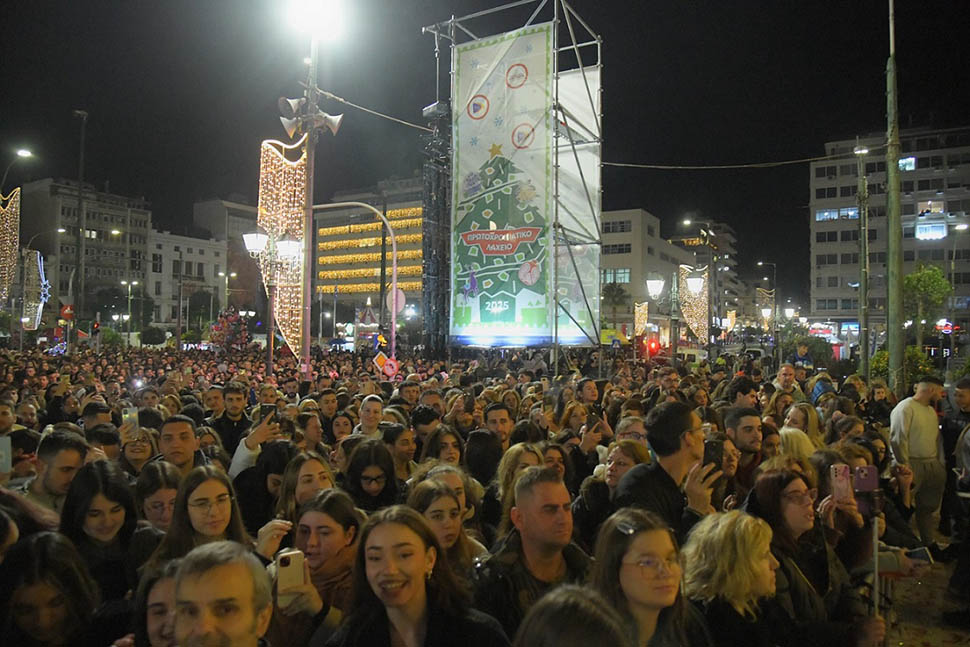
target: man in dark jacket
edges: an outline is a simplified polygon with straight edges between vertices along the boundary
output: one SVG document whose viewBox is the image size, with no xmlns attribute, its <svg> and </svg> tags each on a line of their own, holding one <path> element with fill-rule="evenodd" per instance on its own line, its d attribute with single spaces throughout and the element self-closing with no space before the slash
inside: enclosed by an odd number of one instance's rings
<svg viewBox="0 0 970 647">
<path fill-rule="evenodd" d="M 710 501 L 714 483 L 723 473 L 715 464 L 701 465 L 704 449 L 704 433 L 701 420 L 686 404 L 679 402 L 667 402 L 658 405 L 651 410 L 646 419 L 647 440 L 659 459 L 655 462 L 636 465 L 621 478 L 614 493 L 614 508 L 633 506 L 648 510 L 658 515 L 674 530 L 679 542 L 683 543 L 689 531 L 701 517 L 714 511 Z"/>
<path fill-rule="evenodd" d="M 528 610 L 536 601 L 559 584 L 585 582 L 591 563 L 589 557 L 570 540 L 573 528 L 570 497 L 556 470 L 542 467 L 529 467 L 519 476 L 515 486 L 515 504 L 510 513 L 514 528 L 497 551 L 477 567 L 475 577 L 476 607 L 499 620 L 507 635 L 514 635 Z"/>
<path fill-rule="evenodd" d="M 252 423 L 245 414 L 246 400 L 246 390 L 243 385 L 235 382 L 230 382 L 223 390 L 225 408 L 221 416 L 208 419 L 206 423 L 218 433 L 224 447 L 231 457 L 234 453 L 241 439 L 245 437 Z"/>
</svg>

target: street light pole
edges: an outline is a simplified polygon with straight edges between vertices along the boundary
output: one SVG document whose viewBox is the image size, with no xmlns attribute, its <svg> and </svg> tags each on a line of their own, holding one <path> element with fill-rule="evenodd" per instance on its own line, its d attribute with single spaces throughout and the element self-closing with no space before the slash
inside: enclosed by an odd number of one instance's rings
<svg viewBox="0 0 970 647">
<path fill-rule="evenodd" d="M 864 165 L 865 155 L 869 152 L 865 146 L 859 145 L 857 141 L 854 151 L 857 158 L 857 170 L 858 184 L 857 193 L 859 216 L 860 272 L 859 287 L 859 337 L 860 373 L 868 386 L 870 376 L 869 353 L 869 249 L 868 226 L 868 188 Z"/>
<path fill-rule="evenodd" d="M 955 338 L 957 334 L 957 329 L 955 307 L 956 298 L 949 296 L 949 318 L 951 327 L 950 338 L 950 351 L 947 361 L 947 378 L 952 379 L 952 374 L 951 369 L 953 357 L 956 347 Z M 953 239 L 953 247 L 951 251 L 950 262 L 950 279 L 951 285 L 955 283 L 955 265 L 957 250 L 959 236 L 954 232 Z M 955 225 L 955 232 L 966 232 L 970 227 L 966 222 Z"/>
<path fill-rule="evenodd" d="M 7 166 L 0 182 L 0 194 L 3 194 L 3 188 L 10 170 L 19 160 L 32 157 L 31 151 L 24 149 L 17 149 L 16 154 Z"/>
<path fill-rule="evenodd" d="M 306 145 L 306 178 L 304 240 L 304 271 L 301 364 L 301 371 L 304 380 L 310 381 L 312 376 L 310 361 L 313 269 L 314 265 L 313 240 L 313 208 L 315 157 L 315 150 L 319 135 L 320 128 L 310 123 Z M 316 34 L 311 34 L 310 59 L 307 84 L 305 89 L 306 107 L 306 114 L 310 115 L 317 111 L 320 92 L 317 85 L 319 42 Z"/>
<path fill-rule="evenodd" d="M 896 76 L 894 23 L 894 3 L 890 0 L 889 7 L 889 54 L 886 71 L 887 95 L 886 199 L 887 203 L 887 227 L 888 245 L 887 272 L 888 276 L 887 299 L 889 368 L 889 385 L 898 399 L 905 397 L 904 357 L 905 335 L 903 309 L 903 260 L 901 206 L 899 168 L 900 141 L 899 133 Z"/>
</svg>

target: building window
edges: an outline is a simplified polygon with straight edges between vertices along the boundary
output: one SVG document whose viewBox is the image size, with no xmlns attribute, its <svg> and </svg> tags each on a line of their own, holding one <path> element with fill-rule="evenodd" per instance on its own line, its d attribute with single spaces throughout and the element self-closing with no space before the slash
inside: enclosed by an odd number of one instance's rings
<svg viewBox="0 0 970 647">
<path fill-rule="evenodd" d="M 197 276 L 200 278 L 204 278 L 205 274 L 204 273 L 204 263 L 198 261 L 197 266 Z"/>
<path fill-rule="evenodd" d="M 822 288 L 824 287 L 824 283 L 825 277 L 820 276 L 816 276 L 816 282 L 815 280 L 816 288 Z"/>
<path fill-rule="evenodd" d="M 161 254 L 152 253 L 152 272 L 157 273 L 161 273 L 162 271 L 163 259 Z"/>
<path fill-rule="evenodd" d="M 156 281 L 154 285 L 154 294 L 157 296 L 161 295 L 162 284 L 160 281 Z"/>
<path fill-rule="evenodd" d="M 914 250 L 904 250 L 903 255 L 904 262 L 905 261 L 914 261 L 915 259 L 915 255 Z"/>
<path fill-rule="evenodd" d="M 855 185 L 840 186 L 840 197 L 849 197 L 853 196 L 857 194 L 857 186 Z"/>
<path fill-rule="evenodd" d="M 653 225 L 649 225 L 648 224 L 647 229 L 648 236 L 653 237 L 655 236 L 655 229 Z"/>
<path fill-rule="evenodd" d="M 852 229 L 848 230 L 842 230 L 840 237 L 842 242 L 855 241 L 859 240 L 859 233 L 857 229 Z"/>
<path fill-rule="evenodd" d="M 632 231 L 632 222 L 628 219 L 623 221 L 604 221 L 602 226 L 603 230 L 603 233 L 623 233 Z"/>
<path fill-rule="evenodd" d="M 839 210 L 839 217 L 842 219 L 859 219 L 859 214 L 857 207 L 844 207 Z"/>
<path fill-rule="evenodd" d="M 842 253 L 840 263 L 844 265 L 858 264 L 859 260 L 859 253 Z"/>
<path fill-rule="evenodd" d="M 827 287 L 832 288 L 839 288 L 839 276 L 828 276 L 827 279 Z"/>
<path fill-rule="evenodd" d="M 619 244 L 613 244 L 603 245 L 602 252 L 604 255 L 621 254 L 630 254 L 632 248 L 630 243 L 621 243 Z"/>
<path fill-rule="evenodd" d="M 838 210 L 830 209 L 825 209 L 823 210 L 816 210 L 815 218 L 816 222 L 832 220 L 837 220 L 839 216 Z"/>
<path fill-rule="evenodd" d="M 817 188 L 815 195 L 816 199 L 836 198 L 838 194 L 838 187 L 829 187 L 827 188 Z"/>
</svg>

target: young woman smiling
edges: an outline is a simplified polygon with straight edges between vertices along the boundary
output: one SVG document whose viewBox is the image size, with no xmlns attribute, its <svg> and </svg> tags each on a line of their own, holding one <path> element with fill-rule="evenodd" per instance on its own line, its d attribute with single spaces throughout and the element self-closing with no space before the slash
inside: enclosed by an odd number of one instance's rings
<svg viewBox="0 0 970 647">
<path fill-rule="evenodd" d="M 354 610 L 335 636 L 327 642 L 328 647 L 425 647 L 452 646 L 459 637 L 465 647 L 503 647 L 510 643 L 496 620 L 471 608 L 469 595 L 456 578 L 446 559 L 440 559 L 441 548 L 434 533 L 420 514 L 405 506 L 393 506 L 371 515 L 361 532 L 360 545 L 355 562 L 353 581 Z"/>
<path fill-rule="evenodd" d="M 71 483 L 61 515 L 60 532 L 74 543 L 99 587 L 103 601 L 119 600 L 138 587 L 137 569 L 148 559 L 159 543 L 162 533 L 147 523 L 139 527 L 134 499 L 125 474 L 115 464 L 108 461 L 95 461 L 82 466 Z"/>
</svg>

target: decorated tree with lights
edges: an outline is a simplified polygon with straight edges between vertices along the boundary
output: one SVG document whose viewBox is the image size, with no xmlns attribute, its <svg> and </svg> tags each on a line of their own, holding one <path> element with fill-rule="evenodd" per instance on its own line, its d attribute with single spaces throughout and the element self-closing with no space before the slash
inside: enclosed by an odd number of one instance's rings
<svg viewBox="0 0 970 647">
<path fill-rule="evenodd" d="M 540 230 L 534 238 L 521 240 L 509 255 L 486 255 L 480 245 L 463 243 L 460 232 L 456 234 L 455 252 L 453 260 L 460 290 L 456 297 L 460 303 L 479 296 L 483 302 L 495 299 L 504 294 L 514 296 L 524 289 L 545 295 L 547 279 L 546 264 L 546 220 L 533 202 L 536 197 L 535 185 L 510 159 L 502 155 L 500 145 L 494 145 L 489 149 L 492 157 L 479 168 L 478 173 L 470 173 L 463 180 L 462 191 L 464 199 L 459 208 L 462 213 L 456 232 L 517 230 L 523 228 L 536 228 Z M 544 303 L 530 304 L 538 306 L 534 314 L 540 318 L 545 310 Z M 514 317 L 514 306 L 504 316 Z"/>
</svg>

